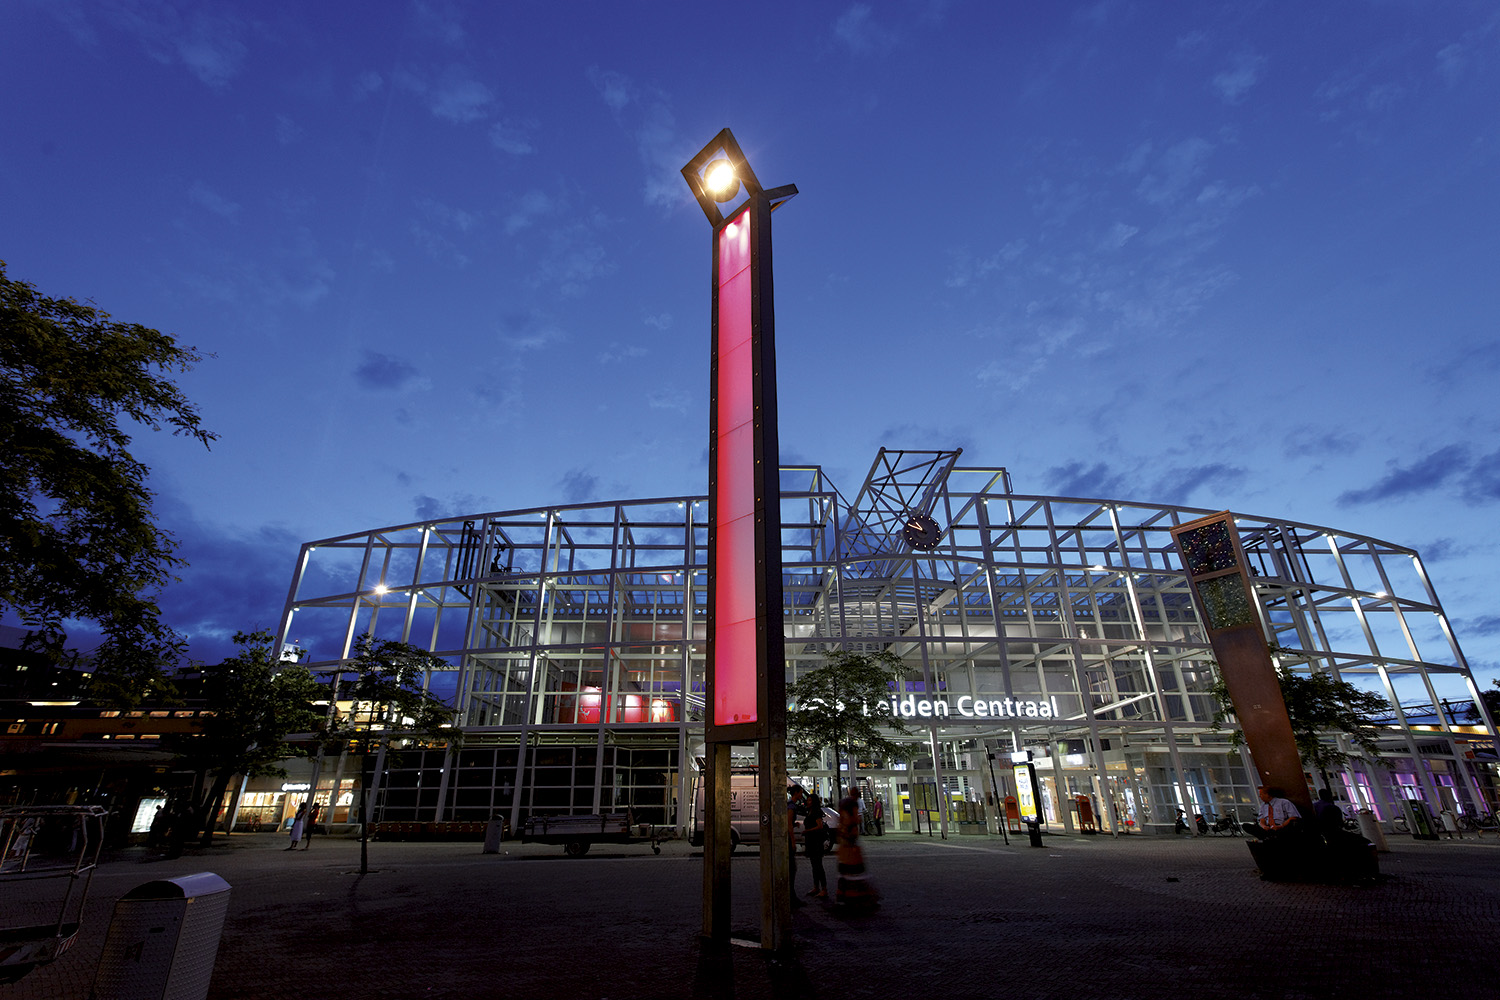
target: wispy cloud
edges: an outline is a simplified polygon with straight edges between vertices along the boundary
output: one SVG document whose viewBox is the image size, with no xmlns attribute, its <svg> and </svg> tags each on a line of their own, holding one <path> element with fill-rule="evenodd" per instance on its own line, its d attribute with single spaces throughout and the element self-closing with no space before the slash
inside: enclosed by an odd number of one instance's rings
<svg viewBox="0 0 1500 1000">
<path fill-rule="evenodd" d="M 162 3 L 121 3 L 101 7 L 102 16 L 116 27 L 137 40 L 151 58 L 163 65 L 181 65 L 202 82 L 215 90 L 223 90 L 242 71 L 248 48 L 243 40 L 248 28 L 243 20 L 219 6 L 200 6 L 190 11 L 180 10 L 177 5 Z M 73 29 L 74 38 L 80 37 L 81 23 Z"/>
<path fill-rule="evenodd" d="M 648 406 L 652 409 L 670 410 L 685 413 L 693 403 L 693 395 L 687 391 L 658 389 L 648 392 L 646 396 Z"/>
<path fill-rule="evenodd" d="M 1320 457 L 1350 453 L 1359 444 L 1359 438 L 1347 431 L 1304 425 L 1292 428 L 1283 439 L 1283 453 L 1288 457 Z"/>
<path fill-rule="evenodd" d="M 363 100 L 381 91 L 384 86 L 384 79 L 380 73 L 372 70 L 368 70 L 359 74 L 355 79 L 353 85 L 354 97 L 356 101 Z"/>
<path fill-rule="evenodd" d="M 413 497 L 413 514 L 417 520 L 435 520 L 484 512 L 490 508 L 492 501 L 487 497 L 474 494 L 459 492 L 440 498 L 424 494 Z"/>
<path fill-rule="evenodd" d="M 557 207 L 553 198 L 543 192 L 534 190 L 523 193 L 504 220 L 504 228 L 507 235 L 513 235 L 531 226 L 539 219 L 555 212 Z"/>
<path fill-rule="evenodd" d="M 640 86 L 629 77 L 616 71 L 590 67 L 586 74 L 620 126 L 632 136 L 645 173 L 643 194 L 647 204 L 662 206 L 678 205 L 688 200 L 689 194 L 680 174 L 681 167 L 693 153 L 694 147 L 679 135 L 668 97 L 660 91 Z"/>
<path fill-rule="evenodd" d="M 1062 496 L 1100 498 L 1118 497 L 1126 492 L 1126 481 L 1124 475 L 1112 469 L 1104 462 L 1086 463 L 1082 461 L 1075 461 L 1050 468 L 1044 474 L 1044 479 L 1053 493 Z"/>
<path fill-rule="evenodd" d="M 282 145 L 291 145 L 303 136 L 303 129 L 289 116 L 278 114 L 275 120 L 275 133 L 278 143 Z"/>
<path fill-rule="evenodd" d="M 1419 495 L 1437 489 L 1445 482 L 1463 473 L 1470 466 L 1466 449 L 1459 445 L 1450 445 L 1433 452 L 1405 468 L 1391 461 L 1389 472 L 1368 487 L 1347 491 L 1339 495 L 1337 502 L 1345 507 Z"/>
<path fill-rule="evenodd" d="M 601 482 L 599 477 L 582 469 L 571 469 L 556 482 L 565 503 L 582 503 L 599 497 Z"/>
<path fill-rule="evenodd" d="M 1174 144 L 1156 158 L 1138 184 L 1135 193 L 1143 201 L 1158 206 L 1180 200 L 1204 173 L 1208 160 L 1214 149 L 1214 145 L 1201 137 L 1192 137 Z"/>
<path fill-rule="evenodd" d="M 178 553 L 186 562 L 175 571 L 180 579 L 165 588 L 159 600 L 165 622 L 189 637 L 194 657 L 214 663 L 232 653 L 232 637 L 235 632 L 277 628 L 282 610 L 282 602 L 301 540 L 281 525 L 268 525 L 246 531 L 204 524 L 184 505 L 169 498 L 158 498 L 156 509 L 181 544 Z"/>
<path fill-rule="evenodd" d="M 951 261 L 948 276 L 943 283 L 950 288 L 961 288 L 984 279 L 1004 266 L 1015 261 L 1026 249 L 1026 241 L 1019 239 L 1007 243 L 994 253 L 977 257 L 966 248 L 949 251 Z"/>
<path fill-rule="evenodd" d="M 510 314 L 502 320 L 500 338 L 501 342 L 508 350 L 519 353 L 543 350 L 567 339 L 565 333 L 549 319 L 539 314 Z"/>
<path fill-rule="evenodd" d="M 1187 504 L 1202 490 L 1213 490 L 1214 505 L 1228 504 L 1221 499 L 1239 488 L 1247 473 L 1243 468 L 1222 463 L 1210 463 L 1205 465 L 1172 468 L 1163 473 L 1151 488 L 1151 496 L 1167 502 Z"/>
<path fill-rule="evenodd" d="M 398 85 L 404 90 L 421 98 L 435 117 L 456 124 L 468 124 L 484 119 L 497 104 L 496 96 L 488 86 L 459 67 L 449 65 L 433 79 L 410 70 L 400 72 L 396 78 Z"/>
<path fill-rule="evenodd" d="M 1462 486 L 1462 494 L 1465 500 L 1472 504 L 1484 504 L 1500 501 L 1500 451 L 1496 451 L 1477 460 L 1465 476 Z"/>
<path fill-rule="evenodd" d="M 562 296 L 573 297 L 582 294 L 588 284 L 615 271 L 617 266 L 609 257 L 595 230 L 598 219 L 574 224 L 554 227 L 547 234 L 548 247 L 538 262 L 534 280 L 536 284 L 554 287 Z"/>
<path fill-rule="evenodd" d="M 536 129 L 535 122 L 520 122 L 507 120 L 493 124 L 490 130 L 490 140 L 492 145 L 501 151 L 513 156 L 524 156 L 534 152 L 535 148 L 528 134 Z"/>
<path fill-rule="evenodd" d="M 418 217 L 411 225 L 410 232 L 415 244 L 432 259 L 461 268 L 466 267 L 471 259 L 460 247 L 456 238 L 462 238 L 479 227 L 482 218 L 476 214 L 429 198 L 416 201 Z"/>
<path fill-rule="evenodd" d="M 647 356 L 649 352 L 646 348 L 640 345 L 611 342 L 606 349 L 597 355 L 597 359 L 600 364 L 606 364 L 617 363 Z"/>
<path fill-rule="evenodd" d="M 1247 474 L 1245 469 L 1223 463 L 1170 467 L 1148 480 L 1140 479 L 1140 466 L 1133 466 L 1131 471 L 1113 468 L 1106 462 L 1074 461 L 1048 469 L 1044 477 L 1056 495 L 1115 500 L 1137 494 L 1148 496 L 1153 501 L 1187 504 L 1202 490 L 1212 490 L 1216 502 L 1221 502 L 1241 486 Z"/>
<path fill-rule="evenodd" d="M 366 389 L 390 391 L 399 391 L 422 385 L 425 381 L 416 367 L 407 360 L 365 349 L 361 363 L 353 371 L 356 382 Z"/>
<path fill-rule="evenodd" d="M 1226 103 L 1237 104 L 1243 101 L 1246 95 L 1259 81 L 1266 62 L 1264 57 L 1251 52 L 1240 52 L 1232 58 L 1230 65 L 1215 75 L 1212 80 L 1212 86 Z"/>
<path fill-rule="evenodd" d="M 855 3 L 848 8 L 834 21 L 833 30 L 835 38 L 856 55 L 879 55 L 890 51 L 898 44 L 899 36 L 895 31 L 884 25 L 877 23 L 870 5 Z"/>
<path fill-rule="evenodd" d="M 420 34 L 446 45 L 455 47 L 462 44 L 466 35 L 461 11 L 458 4 L 441 0 L 414 0 L 410 7 L 414 23 Z"/>
<path fill-rule="evenodd" d="M 190 201 L 202 208 L 229 221 L 237 221 L 241 205 L 222 196 L 200 181 L 195 183 L 189 190 L 188 194 Z"/>
</svg>

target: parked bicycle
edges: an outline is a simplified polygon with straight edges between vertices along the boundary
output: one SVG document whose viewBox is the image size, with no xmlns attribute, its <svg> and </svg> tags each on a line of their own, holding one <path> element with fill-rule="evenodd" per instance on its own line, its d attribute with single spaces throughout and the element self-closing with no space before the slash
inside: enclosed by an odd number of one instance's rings
<svg viewBox="0 0 1500 1000">
<path fill-rule="evenodd" d="M 1241 836 L 1242 831 L 1239 821 L 1233 813 L 1219 814 L 1210 827 L 1211 832 L 1218 835 Z"/>
</svg>

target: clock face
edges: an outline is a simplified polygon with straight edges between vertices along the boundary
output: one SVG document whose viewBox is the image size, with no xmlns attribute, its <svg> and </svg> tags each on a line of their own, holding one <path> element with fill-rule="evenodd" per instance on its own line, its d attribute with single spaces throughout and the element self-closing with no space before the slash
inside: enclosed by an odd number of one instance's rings
<svg viewBox="0 0 1500 1000">
<path fill-rule="evenodd" d="M 933 518 L 923 513 L 912 512 L 907 515 L 902 530 L 902 536 L 913 549 L 927 551 L 936 548 L 942 533 L 941 528 Z"/>
</svg>

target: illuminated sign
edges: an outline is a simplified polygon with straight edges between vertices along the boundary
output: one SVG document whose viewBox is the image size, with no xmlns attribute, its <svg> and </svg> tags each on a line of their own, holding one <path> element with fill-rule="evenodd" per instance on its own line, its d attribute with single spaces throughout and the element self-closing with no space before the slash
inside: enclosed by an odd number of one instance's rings
<svg viewBox="0 0 1500 1000">
<path fill-rule="evenodd" d="M 310 790 L 311 784 L 304 782 L 284 782 L 281 786 L 281 792 L 306 792 Z"/>
<path fill-rule="evenodd" d="M 951 706 L 947 700 L 910 697 L 889 699 L 888 707 L 892 715 L 904 718 L 948 718 L 954 715 L 964 718 L 1056 719 L 1061 717 L 1055 696 L 1045 700 L 1026 700 L 1010 698 L 985 699 L 966 695 L 958 698 Z"/>
<path fill-rule="evenodd" d="M 1012 698 L 980 698 L 964 695 L 951 704 L 946 699 L 932 699 L 909 696 L 903 698 L 893 697 L 884 705 L 893 716 L 904 718 L 951 718 L 955 716 L 968 719 L 1056 719 L 1061 718 L 1056 696 L 1043 700 L 1027 700 Z M 862 706 L 865 716 L 871 713 L 867 704 Z M 813 703 L 820 703 L 822 699 L 813 699 Z"/>
<path fill-rule="evenodd" d="M 1027 763 L 1014 765 L 1013 770 L 1016 785 L 1019 814 L 1023 822 L 1036 822 L 1039 816 L 1034 785 L 1034 765 Z"/>
</svg>

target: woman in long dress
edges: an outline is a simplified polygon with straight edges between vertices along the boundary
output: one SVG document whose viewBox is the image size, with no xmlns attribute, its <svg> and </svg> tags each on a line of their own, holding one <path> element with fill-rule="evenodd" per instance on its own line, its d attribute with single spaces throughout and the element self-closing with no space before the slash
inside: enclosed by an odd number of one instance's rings
<svg viewBox="0 0 1500 1000">
<path fill-rule="evenodd" d="M 294 850 L 302 839 L 306 820 L 307 804 L 304 802 L 298 806 L 290 831 L 290 844 L 285 850 Z"/>
<path fill-rule="evenodd" d="M 868 877 L 860 844 L 860 789 L 853 785 L 839 804 L 840 819 L 837 855 L 838 883 L 836 901 L 852 910 L 869 911 L 878 907 L 878 893 Z"/>
</svg>

